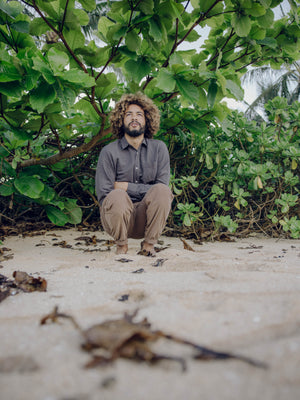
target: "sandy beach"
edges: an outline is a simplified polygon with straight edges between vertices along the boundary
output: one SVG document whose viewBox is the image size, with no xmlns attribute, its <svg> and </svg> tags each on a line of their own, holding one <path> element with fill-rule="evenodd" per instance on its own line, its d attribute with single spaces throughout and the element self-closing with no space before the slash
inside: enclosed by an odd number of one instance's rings
<svg viewBox="0 0 300 400">
<path fill-rule="evenodd" d="M 205 242 L 201 245 L 187 241 L 194 251 L 185 249 L 180 238 L 161 237 L 156 258 L 137 255 L 140 245 L 138 240 L 129 240 L 129 254 L 118 256 L 105 233 L 69 229 L 51 231 L 29 237 L 13 236 L 5 238 L 0 248 L 5 248 L 0 257 L 0 273 L 12 280 L 14 271 L 24 271 L 34 277 L 43 277 L 47 282 L 47 292 L 21 292 L 9 296 L 0 303 L 0 400 L 7 400 L 188 400 L 258 400 L 298 400 L 300 396 L 300 240 L 273 239 L 258 235 L 230 242 Z M 87 369 L 83 367 L 92 356 L 81 348 L 82 338 L 79 331 L 66 319 L 40 325 L 41 318 L 50 313 L 56 305 L 61 312 L 73 316 L 83 329 L 107 320 L 118 319 L 137 310 L 136 321 L 147 318 L 154 330 L 160 330 L 218 351 L 238 354 L 268 364 L 268 368 L 259 368 L 237 359 L 204 361 L 193 359 L 193 348 L 162 338 L 150 345 L 156 352 L 185 358 L 187 368 L 185 372 L 176 361 L 164 360 L 152 364 L 119 358 L 110 365 Z"/>
</svg>

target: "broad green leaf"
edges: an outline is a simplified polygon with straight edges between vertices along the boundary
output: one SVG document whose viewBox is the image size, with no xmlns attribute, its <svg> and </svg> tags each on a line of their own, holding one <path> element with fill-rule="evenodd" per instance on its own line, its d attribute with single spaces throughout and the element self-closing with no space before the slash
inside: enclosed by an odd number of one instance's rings
<svg viewBox="0 0 300 400">
<path fill-rule="evenodd" d="M 45 186 L 43 191 L 41 193 L 39 199 L 38 199 L 40 204 L 49 204 L 54 198 L 56 194 L 55 190 L 49 186 Z"/>
<path fill-rule="evenodd" d="M 218 89 L 218 86 L 215 79 L 211 79 L 210 82 L 208 89 L 207 98 L 208 105 L 211 107 L 214 105 Z"/>
<path fill-rule="evenodd" d="M 44 184 L 37 178 L 35 177 L 23 176 L 16 179 L 15 178 L 14 184 L 17 190 L 22 194 L 30 198 L 35 199 L 39 198 L 41 194 L 44 189 Z"/>
<path fill-rule="evenodd" d="M 169 71 L 163 68 L 159 71 L 157 78 L 157 87 L 166 92 L 170 92 L 174 91 L 176 83 L 176 81 L 174 78 L 173 74 Z"/>
<path fill-rule="evenodd" d="M 256 20 L 261 27 L 263 28 L 267 28 L 271 27 L 274 20 L 274 15 L 273 11 L 269 8 L 268 8 L 263 16 L 258 17 Z"/>
<path fill-rule="evenodd" d="M 198 118 L 197 120 L 193 120 L 191 119 L 187 120 L 187 119 L 184 120 L 184 124 L 188 129 L 196 134 L 206 134 L 207 132 L 207 125 L 202 119 Z"/>
<path fill-rule="evenodd" d="M 14 19 L 19 16 L 22 12 L 24 8 L 24 7 L 20 2 L 16 1 L 5 2 L 4 0 L 0 0 L 0 10 Z"/>
<path fill-rule="evenodd" d="M 137 33 L 133 30 L 126 34 L 125 41 L 126 45 L 130 51 L 137 51 L 140 47 L 141 43 L 141 39 Z"/>
<path fill-rule="evenodd" d="M 116 24 L 105 16 L 101 16 L 98 23 L 98 30 L 100 38 L 106 41 L 108 40 L 107 35 L 109 31 L 110 28 Z"/>
<path fill-rule="evenodd" d="M 90 20 L 89 16 L 84 10 L 78 9 L 73 9 L 73 11 L 72 11 L 77 19 L 78 19 L 78 21 L 81 26 L 85 26 L 89 24 L 89 20 Z"/>
<path fill-rule="evenodd" d="M 43 57 L 42 55 L 38 54 L 37 56 L 32 58 L 33 63 L 33 67 L 32 68 L 37 71 L 41 72 L 41 73 L 49 85 L 53 84 L 56 80 L 55 76 L 54 76 L 52 71 L 46 61 Z"/>
<path fill-rule="evenodd" d="M 77 84 L 84 87 L 91 87 L 95 85 L 95 78 L 90 76 L 86 73 L 84 71 L 75 69 L 70 69 L 70 70 L 59 73 L 59 76 L 63 79 L 69 82 Z"/>
<path fill-rule="evenodd" d="M 7 95 L 5 96 L 14 97 L 20 97 L 22 94 L 22 85 L 18 82 L 14 81 L 12 82 L 5 83 L 0 83 L 0 93 Z"/>
<path fill-rule="evenodd" d="M 259 17 L 265 14 L 266 12 L 266 8 L 261 5 L 262 4 L 254 3 L 250 9 L 248 7 L 247 9 L 247 13 L 254 17 Z"/>
<path fill-rule="evenodd" d="M 65 210 L 66 215 L 67 213 L 68 218 L 68 222 L 73 224 L 76 225 L 80 223 L 82 219 L 82 211 L 80 207 L 76 204 L 77 199 L 68 199 L 64 202 Z"/>
<path fill-rule="evenodd" d="M 176 83 L 181 94 L 187 99 L 191 102 L 197 102 L 199 98 L 199 93 L 197 88 L 192 83 L 188 81 L 184 78 L 180 76 L 176 76 L 175 79 L 176 79 Z"/>
<path fill-rule="evenodd" d="M 85 38 L 82 32 L 81 31 L 72 29 L 73 30 L 71 30 L 64 32 L 64 36 L 68 44 L 72 50 L 76 50 L 76 49 L 84 46 L 85 42 Z"/>
<path fill-rule="evenodd" d="M 57 48 L 51 47 L 47 55 L 50 64 L 54 72 L 61 71 L 67 66 L 69 62 L 69 58 L 67 54 L 63 52 L 56 49 Z"/>
<path fill-rule="evenodd" d="M 233 14 L 232 19 L 231 18 L 232 25 L 235 29 L 237 35 L 241 37 L 247 37 L 250 32 L 251 26 L 251 22 L 250 17 L 237 14 Z"/>
<path fill-rule="evenodd" d="M 12 182 L 4 182 L 0 184 L 0 196 L 11 196 L 11 194 L 15 192 L 15 190 Z"/>
<path fill-rule="evenodd" d="M 243 100 L 244 94 L 243 89 L 237 84 L 233 81 L 231 80 L 227 80 L 226 83 L 226 87 L 233 96 L 238 100 Z"/>
<path fill-rule="evenodd" d="M 49 27 L 47 23 L 41 18 L 35 18 L 30 22 L 29 33 L 32 35 L 39 36 L 46 33 L 48 30 L 49 32 Z"/>
<path fill-rule="evenodd" d="M 198 0 L 198 2 L 200 6 L 200 10 L 201 12 L 205 12 L 209 10 L 216 2 L 215 0 Z"/>
<path fill-rule="evenodd" d="M 149 15 L 153 13 L 154 4 L 153 0 L 142 0 L 137 3 L 137 10 L 141 10 L 144 14 Z"/>
<path fill-rule="evenodd" d="M 48 217 L 51 222 L 58 226 L 63 226 L 69 222 L 69 219 L 67 215 L 62 211 L 58 208 L 53 206 L 46 206 L 46 212 Z"/>
<path fill-rule="evenodd" d="M 277 45 L 277 40 L 272 37 L 266 37 L 263 39 L 258 41 L 258 42 L 260 45 L 264 45 L 273 49 L 276 49 Z"/>
<path fill-rule="evenodd" d="M 96 6 L 96 1 L 94 0 L 78 0 L 78 1 L 86 11 L 91 12 L 94 10 L 95 10 Z"/>
<path fill-rule="evenodd" d="M 56 96 L 55 90 L 54 90 L 53 86 L 50 85 L 45 82 L 42 82 L 39 86 L 30 93 L 30 103 L 32 107 L 40 113 L 44 111 L 45 107 L 50 104 L 55 100 Z"/>
<path fill-rule="evenodd" d="M 157 22 L 156 18 L 151 18 L 149 21 L 150 30 L 149 31 L 150 36 L 157 42 L 163 39 L 163 33 L 160 24 L 159 19 Z"/>
<path fill-rule="evenodd" d="M 0 82 L 9 82 L 19 80 L 23 79 L 22 78 L 22 76 L 17 68 L 12 64 L 8 62 L 2 61 L 0 65 Z"/>
<path fill-rule="evenodd" d="M 30 25 L 28 21 L 18 21 L 12 24 L 11 23 L 11 28 L 18 32 L 25 33 L 29 33 L 29 27 Z"/>
<path fill-rule="evenodd" d="M 140 82 L 142 78 L 146 76 L 151 72 L 151 68 L 150 65 L 147 60 L 143 57 L 139 57 L 136 61 L 132 60 L 128 60 L 125 64 L 125 68 L 129 75 L 134 81 L 139 82 Z"/>
</svg>

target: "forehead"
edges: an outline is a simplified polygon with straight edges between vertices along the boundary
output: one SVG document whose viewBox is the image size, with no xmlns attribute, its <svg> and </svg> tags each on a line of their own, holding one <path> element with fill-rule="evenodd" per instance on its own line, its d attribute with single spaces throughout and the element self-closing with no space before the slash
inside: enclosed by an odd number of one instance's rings
<svg viewBox="0 0 300 400">
<path fill-rule="evenodd" d="M 126 113 L 132 113 L 130 112 L 136 113 L 140 113 L 144 114 L 144 111 L 143 110 L 139 105 L 135 104 L 130 104 L 127 108 L 125 112 Z"/>
</svg>

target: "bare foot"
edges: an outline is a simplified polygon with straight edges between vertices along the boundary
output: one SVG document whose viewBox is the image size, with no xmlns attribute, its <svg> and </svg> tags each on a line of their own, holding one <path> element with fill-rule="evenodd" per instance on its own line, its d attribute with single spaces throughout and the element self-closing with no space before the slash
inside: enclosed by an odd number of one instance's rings
<svg viewBox="0 0 300 400">
<path fill-rule="evenodd" d="M 124 245 L 117 245 L 116 252 L 116 254 L 126 254 L 128 250 L 128 245 L 126 244 Z"/>
<path fill-rule="evenodd" d="M 155 257 L 156 255 L 155 248 L 154 250 L 154 245 L 152 244 L 147 243 L 146 241 L 142 241 L 141 244 L 141 250 L 137 253 L 140 255 L 148 256 L 151 257 Z"/>
</svg>

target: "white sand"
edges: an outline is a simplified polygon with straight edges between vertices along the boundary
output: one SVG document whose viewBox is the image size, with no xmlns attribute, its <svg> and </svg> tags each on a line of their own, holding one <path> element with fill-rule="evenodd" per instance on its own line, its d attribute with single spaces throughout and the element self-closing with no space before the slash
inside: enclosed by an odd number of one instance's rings
<svg viewBox="0 0 300 400">
<path fill-rule="evenodd" d="M 12 250 L 4 254 L 13 254 L 13 259 L 1 261 L 0 273 L 12 279 L 13 270 L 20 270 L 47 279 L 48 292 L 21 293 L 9 297 L 0 303 L 0 387 L 0 400 L 183 400 L 255 400 L 299 400 L 300 393 L 300 240 L 270 239 L 256 236 L 234 242 L 219 242 L 196 245 L 189 241 L 195 252 L 184 250 L 182 242 L 177 238 L 161 238 L 168 248 L 158 253 L 156 258 L 168 259 L 159 267 L 152 266 L 156 259 L 136 255 L 140 245 L 136 240 L 129 240 L 129 253 L 125 256 L 115 256 L 114 250 L 103 252 L 84 252 L 83 249 L 97 249 L 101 244 L 87 246 L 83 243 L 76 245 L 79 236 L 94 236 L 91 232 L 71 230 L 50 232 L 42 236 L 24 237 L 8 237 L 2 245 Z M 236 360 L 222 361 L 197 361 L 192 359 L 193 351 L 185 346 L 161 341 L 154 347 L 161 352 L 186 357 L 188 371 L 182 372 L 178 364 L 169 360 L 152 365 L 121 359 L 110 366 L 87 370 L 82 367 L 91 357 L 81 349 L 82 338 L 67 319 L 55 324 L 39 325 L 40 318 L 51 312 L 56 304 L 61 312 L 73 315 L 84 329 L 108 319 L 121 318 L 124 312 L 132 312 L 138 308 L 137 322 L 146 316 L 154 329 L 159 329 L 220 351 L 229 351 L 260 360 L 271 365 L 266 371 Z M 14 363 L 10 371 L 3 371 L 4 358 L 18 356 L 20 361 Z M 54 247 L 53 244 L 64 240 L 74 249 Z M 99 240 L 108 238 L 102 231 L 95 234 Z M 118 301 L 124 293 L 130 296 L 127 301 Z M 116 261 L 123 257 L 134 261 L 126 263 Z M 144 273 L 131 273 L 143 267 Z"/>
</svg>

